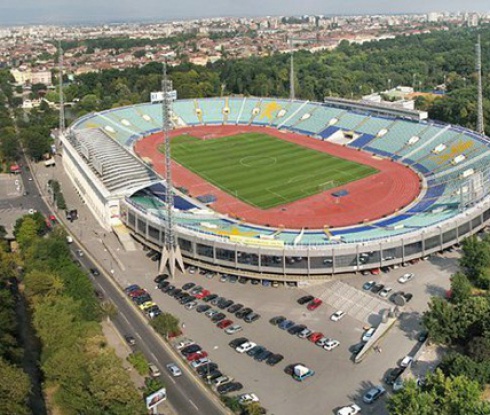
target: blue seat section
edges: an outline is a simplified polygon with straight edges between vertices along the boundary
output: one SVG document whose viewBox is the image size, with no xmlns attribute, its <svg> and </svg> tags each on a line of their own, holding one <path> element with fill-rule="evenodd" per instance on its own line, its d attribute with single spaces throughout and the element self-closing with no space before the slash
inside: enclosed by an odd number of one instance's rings
<svg viewBox="0 0 490 415">
<path fill-rule="evenodd" d="M 162 183 L 158 183 L 139 191 L 133 196 L 140 197 L 144 196 L 149 197 L 154 197 L 161 201 L 162 203 L 166 203 L 166 186 Z M 180 210 L 185 211 L 196 208 L 198 206 L 178 195 L 174 196 L 174 204 L 175 208 Z"/>
<path fill-rule="evenodd" d="M 368 144 L 376 138 L 375 136 L 368 134 L 364 133 L 360 137 L 348 144 L 351 147 L 358 148 L 362 148 Z M 374 150 L 371 151 L 375 152 Z"/>
<path fill-rule="evenodd" d="M 436 203 L 439 198 L 444 192 L 445 188 L 445 184 L 440 184 L 436 185 L 435 183 L 430 183 L 429 181 L 427 190 L 423 198 L 414 206 L 407 211 L 409 213 L 418 213 L 426 211 L 432 206 Z"/>
<path fill-rule="evenodd" d="M 370 116 L 366 121 L 361 124 L 359 128 L 359 132 L 360 132 L 376 136 L 382 129 L 388 129 L 391 124 L 393 123 L 393 119 L 381 118 L 383 117 Z"/>
<path fill-rule="evenodd" d="M 242 98 L 230 98 L 228 101 L 228 106 L 230 110 L 230 112 L 228 118 L 228 124 L 236 124 L 244 99 Z"/>
<path fill-rule="evenodd" d="M 370 151 L 376 152 L 379 149 L 390 152 L 394 154 L 397 153 L 405 147 L 409 148 L 408 143 L 409 139 L 414 136 L 418 136 L 423 129 L 428 126 L 421 124 L 408 121 L 397 121 L 388 128 L 388 132 L 384 135 L 373 140 L 370 144 Z"/>
<path fill-rule="evenodd" d="M 340 116 L 338 123 L 334 125 L 345 130 L 353 131 L 357 131 L 357 127 L 364 121 L 367 119 L 367 116 L 354 113 L 345 112 L 342 116 Z"/>
<path fill-rule="evenodd" d="M 294 127 L 313 134 L 316 134 L 325 129 L 329 125 L 329 121 L 335 118 L 341 114 L 342 110 L 332 108 L 317 104 L 311 104 L 313 105 L 308 107 L 311 108 L 310 117 L 304 120 L 299 120 L 294 126 Z"/>
<path fill-rule="evenodd" d="M 202 112 L 203 123 L 208 124 L 223 124 L 224 120 L 223 110 L 225 106 L 225 99 L 202 99 L 198 101 L 198 105 Z"/>
<path fill-rule="evenodd" d="M 175 114 L 179 116 L 187 125 L 197 125 L 201 123 L 197 115 L 196 110 L 196 101 L 192 100 L 184 100 L 182 101 L 176 101 L 173 106 L 173 110 Z"/>
<path fill-rule="evenodd" d="M 327 128 L 319 133 L 320 137 L 326 139 L 337 132 L 340 129 L 337 127 L 332 125 L 332 126 L 327 127 Z"/>
<path fill-rule="evenodd" d="M 247 125 L 251 123 L 256 116 L 254 114 L 254 109 L 257 108 L 259 109 L 255 111 L 261 112 L 261 101 L 255 98 L 246 98 L 241 113 L 239 117 L 238 123 Z"/>
</svg>

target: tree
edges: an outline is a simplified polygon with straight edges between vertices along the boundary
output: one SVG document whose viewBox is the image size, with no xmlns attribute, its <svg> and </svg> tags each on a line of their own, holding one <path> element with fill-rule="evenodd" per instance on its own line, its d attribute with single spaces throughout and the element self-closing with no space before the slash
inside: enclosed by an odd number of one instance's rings
<svg viewBox="0 0 490 415">
<path fill-rule="evenodd" d="M 422 322 L 430 333 L 431 339 L 437 343 L 447 344 L 451 342 L 454 336 L 453 323 L 455 319 L 454 312 L 454 307 L 444 299 L 436 297 L 433 297 L 429 305 L 429 310 L 424 313 Z"/>
<path fill-rule="evenodd" d="M 20 369 L 6 362 L 4 359 L 0 358 L 0 379 L 2 380 L 0 383 L 0 413 L 5 414 L 28 415 L 30 412 L 28 408 L 27 403 L 30 391 L 30 384 L 28 376 Z"/>
<path fill-rule="evenodd" d="M 468 342 L 467 347 L 467 353 L 469 357 L 478 362 L 484 363 L 490 363 L 490 337 L 488 333 L 486 333 L 482 336 L 477 336 L 473 338 Z"/>
<path fill-rule="evenodd" d="M 163 313 L 152 320 L 151 319 L 151 324 L 154 329 L 160 334 L 165 337 L 166 337 L 172 334 L 176 334 L 180 332 L 179 319 L 169 313 Z"/>
<path fill-rule="evenodd" d="M 458 272 L 451 277 L 451 301 L 454 303 L 458 303 L 462 302 L 470 297 L 472 292 L 472 287 L 471 283 L 464 273 Z"/>
<path fill-rule="evenodd" d="M 39 227 L 34 218 L 30 217 L 24 217 L 18 230 L 15 234 L 16 239 L 20 246 L 23 250 L 27 248 L 34 240 L 37 235 L 38 235 L 38 231 Z"/>
<path fill-rule="evenodd" d="M 481 388 L 477 382 L 469 379 L 465 376 L 445 376 L 442 371 L 436 370 L 434 374 L 429 374 L 424 384 L 419 386 L 413 381 L 406 382 L 404 388 L 396 394 L 392 395 L 388 400 L 387 406 L 391 415 L 461 415 L 481 413 L 481 411 L 486 411 L 490 408 L 487 403 L 481 401 Z"/>
</svg>

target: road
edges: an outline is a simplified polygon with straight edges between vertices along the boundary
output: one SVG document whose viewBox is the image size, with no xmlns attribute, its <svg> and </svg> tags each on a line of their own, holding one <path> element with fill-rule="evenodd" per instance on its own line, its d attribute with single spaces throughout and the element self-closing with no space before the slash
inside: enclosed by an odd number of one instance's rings
<svg viewBox="0 0 490 415">
<path fill-rule="evenodd" d="M 183 370 L 183 375 L 177 378 L 170 376 L 165 367 L 166 363 L 175 362 L 182 368 L 187 369 L 175 357 L 169 346 L 164 344 L 137 309 L 124 295 L 120 288 L 103 273 L 99 276 L 91 279 L 96 289 L 104 293 L 105 298 L 111 300 L 118 309 L 118 313 L 112 320 L 116 328 L 122 335 L 131 333 L 137 340 L 137 347 L 145 356 L 149 360 L 158 366 L 162 374 L 161 378 L 166 386 L 168 399 L 171 405 L 178 414 L 187 415 L 218 415 L 227 413 L 220 403 L 207 392 L 201 384 L 187 370 Z M 31 172 L 24 168 L 22 174 L 25 190 L 28 194 L 23 197 L 23 203 L 26 208 L 36 210 L 47 216 L 51 213 L 49 207 L 41 196 L 35 182 L 31 180 Z M 85 269 L 95 268 L 102 269 L 99 264 L 94 264 L 86 255 L 78 259 Z M 74 257 L 79 247 L 75 241 L 71 246 Z M 24 167 L 28 164 L 23 160 Z M 90 247 L 86 248 L 90 251 Z"/>
</svg>

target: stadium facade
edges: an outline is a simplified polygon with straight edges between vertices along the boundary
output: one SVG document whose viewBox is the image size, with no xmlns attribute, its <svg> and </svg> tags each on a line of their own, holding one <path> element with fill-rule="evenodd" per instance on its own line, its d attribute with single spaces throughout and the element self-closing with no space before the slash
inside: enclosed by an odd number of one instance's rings
<svg viewBox="0 0 490 415">
<path fill-rule="evenodd" d="M 300 229 L 276 228 L 244 222 L 221 213 L 179 191 L 175 195 L 175 214 L 178 242 L 186 261 L 218 271 L 271 279 L 296 280 L 306 278 L 321 278 L 331 274 L 365 270 L 402 263 L 440 251 L 460 242 L 464 238 L 481 230 L 490 218 L 488 162 L 490 158 L 490 143 L 488 138 L 464 128 L 416 118 L 375 107 L 352 105 L 345 101 L 323 103 L 254 98 L 220 98 L 214 99 L 180 100 L 174 103 L 171 122 L 176 129 L 192 126 L 230 125 L 260 126 L 307 135 L 312 140 L 322 140 L 368 153 L 377 158 L 387 158 L 410 168 L 418 174 L 421 184 L 420 195 L 411 203 L 400 210 L 379 219 L 340 228 Z M 89 114 L 77 120 L 62 138 L 64 167 L 84 201 L 107 230 L 125 225 L 136 239 L 156 250 L 161 250 L 164 242 L 165 224 L 165 181 L 153 170 L 150 160 L 139 157 L 134 151 L 135 143 L 161 131 L 161 105 L 149 103 Z"/>
</svg>

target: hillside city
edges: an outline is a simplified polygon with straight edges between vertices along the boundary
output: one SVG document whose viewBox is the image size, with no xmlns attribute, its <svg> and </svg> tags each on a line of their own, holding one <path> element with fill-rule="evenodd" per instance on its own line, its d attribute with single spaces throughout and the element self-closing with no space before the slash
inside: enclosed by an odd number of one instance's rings
<svg viewBox="0 0 490 415">
<path fill-rule="evenodd" d="M 334 49 L 343 41 L 361 44 L 365 42 L 447 30 L 451 27 L 474 27 L 490 21 L 490 14 L 433 12 L 419 15 L 338 16 L 269 17 L 257 18 L 219 18 L 146 24 L 126 23 L 89 26 L 28 26 L 0 27 L 0 68 L 9 66 L 18 84 L 52 84 L 52 71 L 56 69 L 56 58 L 58 42 L 63 41 L 65 74 L 76 75 L 108 69 L 121 69 L 143 66 L 151 62 L 167 59 L 172 66 L 187 62 L 202 66 L 223 59 L 236 59 L 302 50 L 313 52 Z M 87 40 L 104 39 L 108 40 L 98 47 L 86 46 Z M 118 47 L 113 46 L 111 40 L 119 39 Z"/>
</svg>

